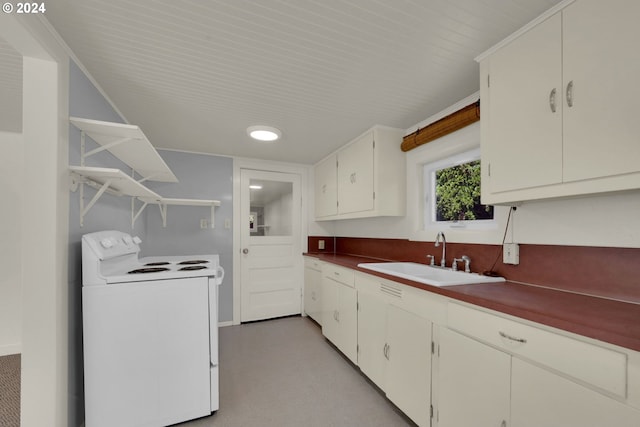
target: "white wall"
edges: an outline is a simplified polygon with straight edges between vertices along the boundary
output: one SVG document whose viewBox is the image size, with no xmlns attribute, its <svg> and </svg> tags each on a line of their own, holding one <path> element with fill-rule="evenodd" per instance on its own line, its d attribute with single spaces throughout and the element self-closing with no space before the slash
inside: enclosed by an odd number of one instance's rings
<svg viewBox="0 0 640 427">
<path fill-rule="evenodd" d="M 10 354 L 20 353 L 22 348 L 22 307 L 21 240 L 21 214 L 22 192 L 19 178 L 23 165 L 23 147 L 22 134 L 6 132 L 0 132 L 0 196 L 3 205 L 0 226 L 0 268 L 2 272 L 0 276 L 0 356 Z"/>
<path fill-rule="evenodd" d="M 575 198 L 529 202 L 522 204 L 512 216 L 512 225 L 506 240 L 526 244 L 537 244 L 624 247 L 640 247 L 640 226 L 637 221 L 637 212 L 640 212 L 640 191 Z M 309 235 L 333 235 L 343 237 L 365 237 L 410 239 L 434 241 L 436 232 L 416 238 L 413 228 L 417 218 L 420 214 L 417 208 L 416 196 L 412 192 L 408 194 L 407 216 L 399 218 L 390 217 L 315 222 L 313 206 L 309 210 Z M 479 141 L 479 122 L 447 136 L 406 153 L 408 180 L 415 180 L 416 163 L 420 161 L 425 162 L 424 152 L 431 149 L 436 144 L 449 144 L 454 145 L 462 140 L 468 141 L 470 132 L 475 132 Z M 474 243 L 481 243 L 475 236 L 465 237 L 464 232 L 454 232 L 448 240 L 453 242 Z M 500 243 L 504 229 L 502 225 L 500 230 L 483 243 Z M 309 198 L 313 201 L 313 172 L 310 174 Z M 500 214 L 504 216 L 507 208 L 501 207 Z M 409 133 L 415 130 L 415 126 L 406 131 Z M 422 122 L 420 128 L 428 123 Z"/>
</svg>

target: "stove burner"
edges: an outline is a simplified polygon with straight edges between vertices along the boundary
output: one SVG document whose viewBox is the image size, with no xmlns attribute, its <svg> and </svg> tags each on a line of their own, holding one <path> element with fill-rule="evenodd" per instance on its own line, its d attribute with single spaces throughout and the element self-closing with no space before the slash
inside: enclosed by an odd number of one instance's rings
<svg viewBox="0 0 640 427">
<path fill-rule="evenodd" d="M 208 268 L 206 267 L 208 266 L 198 265 L 191 265 L 193 266 L 188 266 L 180 268 L 179 271 L 185 271 L 200 270 Z"/>
<path fill-rule="evenodd" d="M 154 262 L 143 264 L 146 266 L 156 266 L 169 265 L 170 263 L 171 262 L 162 261 L 160 262 Z"/>
<path fill-rule="evenodd" d="M 177 263 L 180 265 L 187 265 L 200 264 L 204 264 L 210 262 L 206 260 L 186 260 L 188 261 L 184 261 Z M 205 268 L 207 267 L 202 267 Z"/>
<path fill-rule="evenodd" d="M 170 269 L 169 268 L 155 267 L 149 267 L 147 268 L 141 268 L 129 271 L 128 274 L 129 274 L 152 273 L 157 272 L 169 271 Z"/>
</svg>

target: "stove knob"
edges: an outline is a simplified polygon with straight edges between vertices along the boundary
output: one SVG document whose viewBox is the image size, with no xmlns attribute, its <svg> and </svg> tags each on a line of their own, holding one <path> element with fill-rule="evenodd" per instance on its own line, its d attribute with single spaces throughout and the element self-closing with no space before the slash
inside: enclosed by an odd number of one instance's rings
<svg viewBox="0 0 640 427">
<path fill-rule="evenodd" d="M 124 236 L 122 239 L 125 244 L 127 245 L 131 245 L 132 243 L 132 238 L 129 236 Z"/>
<path fill-rule="evenodd" d="M 103 239 L 100 242 L 103 248 L 108 249 L 112 247 L 113 245 L 113 243 L 111 239 L 107 238 Z"/>
<path fill-rule="evenodd" d="M 137 236 L 135 236 L 134 238 L 133 236 L 133 241 L 135 244 L 139 244 L 141 243 L 141 239 Z"/>
</svg>

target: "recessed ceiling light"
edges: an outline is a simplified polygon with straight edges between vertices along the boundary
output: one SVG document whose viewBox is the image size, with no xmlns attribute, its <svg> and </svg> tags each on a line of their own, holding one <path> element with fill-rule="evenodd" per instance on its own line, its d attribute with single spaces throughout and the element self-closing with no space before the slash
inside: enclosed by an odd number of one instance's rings
<svg viewBox="0 0 640 427">
<path fill-rule="evenodd" d="M 267 142 L 271 142 L 276 140 L 281 137 L 281 131 L 278 129 L 273 127 L 258 125 L 254 126 L 247 127 L 247 134 L 252 138 L 260 141 Z"/>
<path fill-rule="evenodd" d="M 252 189 L 262 189 L 262 185 L 249 185 L 249 188 Z"/>
</svg>

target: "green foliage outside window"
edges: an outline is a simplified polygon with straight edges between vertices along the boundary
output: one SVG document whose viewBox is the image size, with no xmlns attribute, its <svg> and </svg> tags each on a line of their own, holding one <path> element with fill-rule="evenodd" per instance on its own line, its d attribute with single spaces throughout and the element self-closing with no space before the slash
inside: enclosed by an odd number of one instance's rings
<svg viewBox="0 0 640 427">
<path fill-rule="evenodd" d="M 436 171 L 436 221 L 453 221 L 472 220 L 493 219 L 493 206 L 481 205 L 480 200 L 480 181 L 481 177 L 480 160 L 470 162 Z"/>
</svg>

